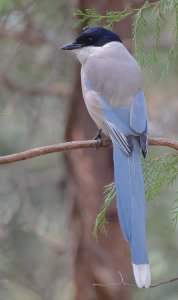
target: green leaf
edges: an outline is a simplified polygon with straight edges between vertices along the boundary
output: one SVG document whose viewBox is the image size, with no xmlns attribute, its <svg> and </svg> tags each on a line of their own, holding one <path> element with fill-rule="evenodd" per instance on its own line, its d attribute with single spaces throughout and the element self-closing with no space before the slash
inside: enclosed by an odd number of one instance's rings
<svg viewBox="0 0 178 300">
<path fill-rule="evenodd" d="M 106 17 L 101 15 L 97 12 L 95 8 L 90 8 L 92 9 L 87 9 L 83 11 L 79 10 L 76 10 L 75 14 L 74 12 L 74 16 L 77 16 L 79 18 L 74 25 L 74 27 L 78 26 L 82 24 L 86 24 L 83 27 L 83 29 L 85 29 L 94 25 L 101 22 L 101 20 L 106 18 Z"/>
<path fill-rule="evenodd" d="M 164 192 L 171 186 L 173 185 L 176 180 L 178 176 L 178 156 L 169 154 L 167 154 L 154 158 L 148 158 L 147 160 L 143 160 L 142 163 L 144 176 L 146 195 L 147 201 L 156 201 L 159 196 Z M 106 216 L 108 209 L 116 194 L 115 190 L 115 186 L 114 182 L 105 187 L 104 196 L 104 204 L 101 210 L 97 216 L 96 220 L 94 225 L 93 234 L 97 241 L 97 232 L 99 231 L 104 234 L 107 234 L 107 230 L 108 222 Z M 172 228 L 175 228 L 178 218 L 178 198 L 172 203 L 172 216 L 171 220 Z"/>
<path fill-rule="evenodd" d="M 173 231 L 174 231 L 177 225 L 178 221 L 178 197 L 173 201 L 172 206 L 170 213 L 171 215 L 170 226 L 170 230 Z"/>
<path fill-rule="evenodd" d="M 151 69 L 153 64 L 158 64 L 158 48 L 160 37 L 163 27 L 166 23 L 167 14 L 172 14 L 175 18 L 175 23 L 173 31 L 174 37 L 175 35 L 175 40 L 171 46 L 164 60 L 164 64 L 161 62 L 163 66 L 162 73 L 160 76 L 160 82 L 167 77 L 170 66 L 172 64 L 175 54 L 176 47 L 178 40 L 178 1 L 164 0 L 152 2 L 146 1 L 138 8 L 134 8 L 131 4 L 127 6 L 124 10 L 120 11 L 108 11 L 105 15 L 101 15 L 97 12 L 95 8 L 87 9 L 83 11 L 77 10 L 74 15 L 79 18 L 76 22 L 75 26 L 82 25 L 84 29 L 85 29 L 96 24 L 112 29 L 114 23 L 119 22 L 126 18 L 129 15 L 133 14 L 133 30 L 134 50 L 135 56 L 138 61 L 142 67 L 146 65 Z M 148 34 L 148 29 L 147 16 L 151 14 L 151 21 L 154 25 L 151 35 L 153 40 L 153 47 L 147 52 L 145 49 L 144 41 Z"/>
<path fill-rule="evenodd" d="M 93 230 L 93 235 L 98 241 L 97 234 L 98 230 L 102 233 L 106 235 L 107 233 L 107 228 L 108 222 L 106 218 L 106 214 L 109 207 L 111 203 L 115 197 L 115 186 L 114 182 L 105 187 L 104 196 L 104 204 L 101 210 L 97 216 L 95 222 Z"/>
</svg>

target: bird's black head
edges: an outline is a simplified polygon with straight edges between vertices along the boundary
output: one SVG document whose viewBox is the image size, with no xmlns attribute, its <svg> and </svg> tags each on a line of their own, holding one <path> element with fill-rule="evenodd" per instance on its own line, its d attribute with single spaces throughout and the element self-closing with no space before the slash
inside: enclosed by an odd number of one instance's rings
<svg viewBox="0 0 178 300">
<path fill-rule="evenodd" d="M 64 50 L 69 50 L 78 49 L 89 46 L 100 47 L 110 42 L 116 41 L 118 42 L 122 42 L 119 36 L 111 31 L 108 30 L 104 28 L 98 27 L 91 27 L 81 33 L 77 39 L 72 43 L 67 44 L 62 47 L 61 49 Z"/>
</svg>

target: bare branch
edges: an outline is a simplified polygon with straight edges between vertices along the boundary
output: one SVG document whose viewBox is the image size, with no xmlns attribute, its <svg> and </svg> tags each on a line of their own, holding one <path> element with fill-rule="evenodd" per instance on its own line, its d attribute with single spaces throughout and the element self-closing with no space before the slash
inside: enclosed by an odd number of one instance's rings
<svg viewBox="0 0 178 300">
<path fill-rule="evenodd" d="M 170 283 L 177 281 L 178 281 L 178 277 L 176 278 L 175 278 L 162 282 L 149 286 L 152 288 L 162 285 Z"/>
<path fill-rule="evenodd" d="M 116 283 L 105 284 L 93 283 L 93 286 L 106 287 L 111 286 L 115 286 L 122 285 L 132 287 L 138 287 L 134 284 L 131 284 L 124 281 L 122 273 L 119 271 L 118 271 L 121 281 L 122 282 Z M 150 288 L 159 287 L 157 286 L 164 285 L 170 283 L 172 283 L 176 281 L 178 281 L 178 277 L 176 278 L 175 278 L 165 281 L 151 285 Z"/>
<path fill-rule="evenodd" d="M 90 148 L 97 148 L 98 146 L 102 148 L 107 148 L 112 147 L 112 144 L 110 140 L 104 140 L 102 141 L 102 145 L 98 145 L 98 141 L 94 140 L 89 140 L 85 141 L 77 141 L 62 143 L 40 147 L 28 150 L 21 152 L 3 156 L 0 156 L 0 164 L 6 164 L 28 159 L 47 154 L 66 151 L 79 149 Z M 178 142 L 176 141 L 164 138 L 149 138 L 149 145 L 160 146 L 165 146 L 178 150 Z M 177 154 L 178 156 L 178 151 Z"/>
<path fill-rule="evenodd" d="M 32 158 L 39 156 L 57 152 L 61 152 L 63 151 L 79 149 L 86 148 L 96 148 L 97 144 L 99 143 L 95 140 L 90 140 L 86 141 L 78 141 L 62 143 L 46 146 L 40 147 L 17 153 L 9 155 L 1 156 L 0 159 L 0 164 L 6 164 L 22 160 L 24 160 Z M 111 142 L 109 141 L 104 141 L 102 147 L 107 147 L 111 146 Z"/>
<path fill-rule="evenodd" d="M 30 96 L 43 96 L 47 95 L 64 96 L 70 96 L 71 92 L 71 87 L 67 84 L 56 82 L 57 83 L 52 83 L 46 87 L 41 86 L 31 87 L 26 87 L 22 85 L 16 83 L 6 76 L 1 74 L 0 75 L 0 84 L 11 92 L 17 92 L 23 94 L 21 95 Z"/>
<path fill-rule="evenodd" d="M 164 146 L 178 150 L 178 141 L 170 139 L 164 138 L 149 138 L 149 142 L 148 140 L 149 145 L 160 146 Z"/>
</svg>

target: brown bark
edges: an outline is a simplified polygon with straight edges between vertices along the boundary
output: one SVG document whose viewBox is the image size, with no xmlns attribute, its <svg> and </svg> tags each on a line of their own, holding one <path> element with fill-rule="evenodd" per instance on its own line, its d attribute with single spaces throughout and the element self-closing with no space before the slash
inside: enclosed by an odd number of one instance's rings
<svg viewBox="0 0 178 300">
<path fill-rule="evenodd" d="M 86 148 L 95 149 L 96 151 L 96 147 L 101 148 L 112 148 L 112 144 L 111 140 L 107 138 L 102 140 L 102 144 L 101 145 L 99 141 L 92 139 L 93 140 L 80 141 L 76 141 L 54 144 L 40 147 L 29 149 L 28 150 L 15 153 L 7 155 L 0 156 L 0 164 L 8 164 L 23 160 L 25 160 L 33 158 L 44 155 L 60 152 L 76 150 L 81 149 L 88 149 Z M 148 142 L 149 145 L 169 147 L 170 148 L 178 150 L 178 142 L 174 140 L 165 138 L 150 138 L 149 137 Z M 163 154 L 163 156 L 170 155 L 174 156 L 178 155 L 178 154 L 177 150 L 176 152 L 167 153 Z"/>
<path fill-rule="evenodd" d="M 130 289 L 122 286 L 108 287 L 94 287 L 91 283 L 106 283 L 119 282 L 120 279 L 117 270 L 121 271 L 125 280 L 129 280 L 131 272 L 131 266 L 128 245 L 124 240 L 119 227 L 115 202 L 108 213 L 109 227 L 108 237 L 100 236 L 98 245 L 92 236 L 93 225 L 97 214 L 103 203 L 103 186 L 113 181 L 113 173 L 112 150 L 104 149 L 97 151 L 90 149 L 81 149 L 77 151 L 71 151 L 68 155 L 68 161 L 69 171 L 72 176 L 75 186 L 73 212 L 72 213 L 72 228 L 74 235 L 75 246 L 74 261 L 74 277 L 76 285 L 76 300 L 99 300 L 103 299 L 107 300 L 118 299 L 122 299 L 126 300 L 130 298 Z M 76 72 L 76 79 L 73 92 L 71 112 L 69 117 L 66 135 L 67 140 L 79 140 L 91 138 L 96 133 L 96 127 L 87 112 L 81 93 L 80 76 L 79 78 L 80 69 L 78 64 Z M 122 10 L 129 1 L 116 1 L 112 0 L 94 1 L 79 1 L 79 9 L 94 7 L 101 13 L 111 10 Z M 121 38 L 130 38 L 131 32 L 131 21 L 128 19 L 116 26 L 115 30 L 120 34 Z"/>
</svg>

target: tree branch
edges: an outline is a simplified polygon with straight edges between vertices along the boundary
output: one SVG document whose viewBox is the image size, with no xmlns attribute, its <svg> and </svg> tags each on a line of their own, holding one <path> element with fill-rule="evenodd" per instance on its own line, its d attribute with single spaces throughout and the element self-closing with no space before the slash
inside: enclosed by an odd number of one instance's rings
<svg viewBox="0 0 178 300">
<path fill-rule="evenodd" d="M 89 140 L 85 141 L 77 141 L 61 143 L 35 148 L 21 152 L 3 156 L 0 156 L 0 164 L 6 164 L 15 162 L 32 158 L 39 156 L 48 154 L 53 153 L 66 151 L 79 149 L 90 148 L 97 148 L 98 146 L 102 148 L 107 148 L 112 147 L 112 144 L 110 140 L 104 140 L 102 141 L 102 145 L 98 145 L 98 141 L 94 140 Z M 149 138 L 149 145 L 160 146 L 164 146 L 178 150 L 178 142 L 174 140 L 163 138 Z"/>
<path fill-rule="evenodd" d="M 178 150 L 178 141 L 170 139 L 164 138 L 149 138 L 149 142 L 148 140 L 149 145 L 160 146 L 164 146 Z"/>
<path fill-rule="evenodd" d="M 106 287 L 111 286 L 115 286 L 122 285 L 132 287 L 138 287 L 134 284 L 128 283 L 124 281 L 122 273 L 119 271 L 118 271 L 121 281 L 122 282 L 116 283 L 105 284 L 93 283 L 93 286 Z M 178 277 L 176 278 L 175 278 L 165 281 L 154 284 L 151 285 L 150 288 L 159 287 L 157 286 L 163 285 L 177 281 L 178 281 Z"/>
</svg>

